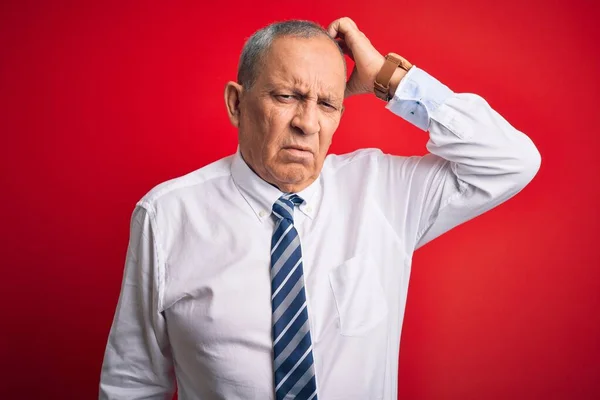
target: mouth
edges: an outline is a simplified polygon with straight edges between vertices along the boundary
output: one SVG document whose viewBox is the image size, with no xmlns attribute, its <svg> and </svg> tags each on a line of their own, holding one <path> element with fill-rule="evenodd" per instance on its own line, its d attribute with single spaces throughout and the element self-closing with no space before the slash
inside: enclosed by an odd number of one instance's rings
<svg viewBox="0 0 600 400">
<path fill-rule="evenodd" d="M 312 157 L 312 151 L 310 148 L 299 146 L 289 146 L 283 148 L 288 158 L 299 160 L 303 160 L 308 161 L 309 158 Z"/>
<path fill-rule="evenodd" d="M 282 148 L 285 150 L 293 150 L 307 152 L 312 153 L 311 149 L 307 147 L 297 146 L 289 146 Z"/>
</svg>

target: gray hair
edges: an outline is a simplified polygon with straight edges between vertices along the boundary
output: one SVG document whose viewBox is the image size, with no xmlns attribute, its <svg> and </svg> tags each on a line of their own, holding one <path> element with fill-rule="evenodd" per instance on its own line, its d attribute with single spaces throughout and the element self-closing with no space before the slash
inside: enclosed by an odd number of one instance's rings
<svg viewBox="0 0 600 400">
<path fill-rule="evenodd" d="M 346 63 L 343 51 L 337 42 L 329 36 L 328 31 L 315 22 L 303 20 L 287 20 L 273 23 L 255 32 L 246 42 L 243 48 L 240 58 L 237 77 L 238 83 L 245 87 L 246 89 L 250 89 L 255 82 L 262 65 L 265 57 L 274 40 L 281 37 L 291 37 L 310 38 L 320 36 L 325 36 L 335 43 L 341 54 L 346 71 Z"/>
</svg>

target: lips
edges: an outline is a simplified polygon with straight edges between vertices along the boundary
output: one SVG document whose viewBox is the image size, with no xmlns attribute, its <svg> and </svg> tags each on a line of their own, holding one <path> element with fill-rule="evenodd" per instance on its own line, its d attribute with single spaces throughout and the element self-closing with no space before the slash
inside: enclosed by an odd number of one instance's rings
<svg viewBox="0 0 600 400">
<path fill-rule="evenodd" d="M 284 147 L 284 149 L 290 149 L 297 150 L 301 151 L 312 152 L 310 148 L 298 146 L 286 146 L 288 147 Z"/>
</svg>

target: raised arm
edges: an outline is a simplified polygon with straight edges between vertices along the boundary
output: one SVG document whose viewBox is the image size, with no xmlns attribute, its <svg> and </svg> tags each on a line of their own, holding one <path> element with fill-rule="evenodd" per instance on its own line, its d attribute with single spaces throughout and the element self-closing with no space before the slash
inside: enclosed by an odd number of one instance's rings
<svg viewBox="0 0 600 400">
<path fill-rule="evenodd" d="M 405 246 L 409 253 L 448 230 L 500 204 L 513 196 L 526 186 L 538 171 L 541 161 L 540 154 L 530 139 L 510 124 L 479 95 L 471 93 L 456 93 L 420 68 L 414 66 L 407 71 L 397 68 L 389 84 L 389 95 L 393 96 L 387 105 L 388 109 L 425 131 L 430 132 L 427 147 L 430 153 L 421 157 L 408 157 L 385 154 L 379 151 L 375 156 L 379 192 L 376 199 L 390 223 L 406 241 Z M 359 94 L 373 94 L 373 83 L 384 62 L 384 58 L 350 18 L 341 18 L 331 23 L 328 29 L 330 36 L 339 40 L 343 49 L 356 63 L 347 85 L 346 97 Z"/>
<path fill-rule="evenodd" d="M 412 238 L 413 250 L 419 247 L 459 224 L 475 217 L 509 199 L 525 187 L 537 173 L 541 160 L 539 152 L 529 138 L 511 125 L 480 96 L 472 93 L 455 93 L 424 71 L 415 66 L 405 76 L 387 106 L 391 111 L 429 133 L 427 148 L 431 153 L 421 157 L 405 157 L 381 154 L 378 158 L 383 191 L 382 198 L 403 197 L 406 204 L 399 208 L 389 204 L 390 218 L 394 226 L 406 226 L 406 237 Z M 411 188 L 408 193 L 401 193 L 407 187 Z"/>
</svg>

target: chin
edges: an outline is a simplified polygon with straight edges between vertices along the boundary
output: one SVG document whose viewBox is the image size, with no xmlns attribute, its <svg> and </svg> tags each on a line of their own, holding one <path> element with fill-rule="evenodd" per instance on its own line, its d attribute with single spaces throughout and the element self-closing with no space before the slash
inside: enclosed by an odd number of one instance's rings
<svg viewBox="0 0 600 400">
<path fill-rule="evenodd" d="M 279 181 L 286 184 L 295 184 L 303 182 L 310 176 L 310 174 L 307 168 L 301 164 L 293 163 L 297 165 L 287 164 L 283 166 L 276 167 L 273 172 L 273 176 Z"/>
</svg>

